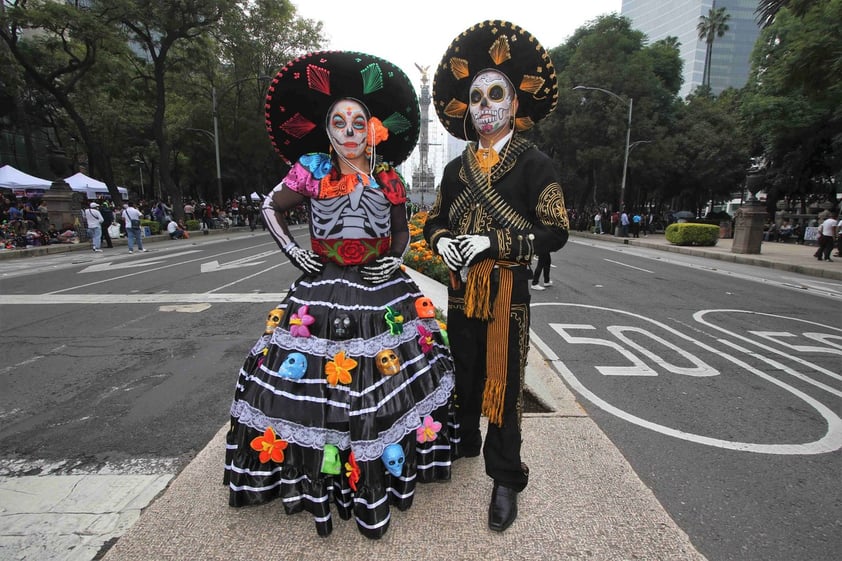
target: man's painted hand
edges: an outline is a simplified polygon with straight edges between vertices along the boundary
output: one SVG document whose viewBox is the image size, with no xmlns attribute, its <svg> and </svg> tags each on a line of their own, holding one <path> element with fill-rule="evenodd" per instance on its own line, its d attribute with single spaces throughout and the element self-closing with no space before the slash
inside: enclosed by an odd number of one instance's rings
<svg viewBox="0 0 842 561">
<path fill-rule="evenodd" d="M 454 238 L 442 237 L 436 242 L 436 249 L 438 253 L 442 258 L 446 266 L 453 271 L 457 271 L 463 264 L 463 258 L 459 248 L 458 242 Z"/>
<path fill-rule="evenodd" d="M 464 264 L 468 265 L 472 264 L 479 255 L 491 247 L 491 242 L 489 236 L 477 235 L 461 235 L 457 237 L 459 246 L 459 250 L 462 256 Z"/>
</svg>

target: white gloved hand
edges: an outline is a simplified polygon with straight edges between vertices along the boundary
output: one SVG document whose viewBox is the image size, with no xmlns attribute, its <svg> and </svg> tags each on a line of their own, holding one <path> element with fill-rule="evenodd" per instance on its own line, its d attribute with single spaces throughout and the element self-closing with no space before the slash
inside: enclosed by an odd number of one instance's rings
<svg viewBox="0 0 842 561">
<path fill-rule="evenodd" d="M 309 249 L 304 249 L 294 243 L 285 247 L 283 251 L 294 265 L 307 275 L 315 275 L 320 273 L 325 269 L 325 264 L 320 261 L 318 254 Z"/>
<path fill-rule="evenodd" d="M 455 239 L 442 236 L 436 243 L 436 250 L 443 260 L 446 266 L 453 271 L 457 271 L 463 264 L 463 258 L 459 248 L 458 242 Z"/>
<path fill-rule="evenodd" d="M 463 262 L 468 265 L 472 264 L 473 260 L 481 253 L 491 247 L 491 242 L 489 236 L 477 235 L 461 235 L 457 237 L 459 246 L 459 250 L 463 258 Z"/>
<path fill-rule="evenodd" d="M 382 283 L 390 279 L 394 273 L 398 270 L 403 262 L 402 258 L 391 256 L 383 256 L 360 268 L 361 277 L 365 280 L 377 284 Z"/>
</svg>

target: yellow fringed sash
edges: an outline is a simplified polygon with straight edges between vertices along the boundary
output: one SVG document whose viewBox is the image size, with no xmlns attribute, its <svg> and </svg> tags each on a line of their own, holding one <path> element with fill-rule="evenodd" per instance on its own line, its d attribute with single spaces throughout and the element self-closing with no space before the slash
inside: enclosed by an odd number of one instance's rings
<svg viewBox="0 0 842 561">
<path fill-rule="evenodd" d="M 507 360 L 509 337 L 511 298 L 513 283 L 513 272 L 508 268 L 515 263 L 504 263 L 486 259 L 470 267 L 466 283 L 465 302 L 465 313 L 467 317 L 489 320 L 486 345 L 486 365 L 487 373 L 482 402 L 482 412 L 492 423 L 502 426 L 507 374 Z M 499 265 L 499 285 L 492 312 L 490 303 L 491 281 L 491 274 L 495 264 Z"/>
</svg>

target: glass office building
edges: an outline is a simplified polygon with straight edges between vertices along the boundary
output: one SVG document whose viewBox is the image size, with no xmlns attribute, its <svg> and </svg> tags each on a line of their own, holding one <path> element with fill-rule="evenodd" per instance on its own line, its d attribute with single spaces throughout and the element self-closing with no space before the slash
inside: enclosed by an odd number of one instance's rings
<svg viewBox="0 0 842 561">
<path fill-rule="evenodd" d="M 679 95 L 683 98 L 702 84 L 705 60 L 706 42 L 698 36 L 697 26 L 702 16 L 707 16 L 715 2 L 716 8 L 725 8 L 730 17 L 727 23 L 729 30 L 721 37 L 715 37 L 711 59 L 710 87 L 716 95 L 729 87 L 740 88 L 745 85 L 749 75 L 751 53 L 760 31 L 755 15 L 758 0 L 673 0 L 622 0 L 621 15 L 629 17 L 634 28 L 646 34 L 650 43 L 672 36 L 677 37 L 681 56 L 684 63 L 683 74 L 684 80 Z"/>
</svg>

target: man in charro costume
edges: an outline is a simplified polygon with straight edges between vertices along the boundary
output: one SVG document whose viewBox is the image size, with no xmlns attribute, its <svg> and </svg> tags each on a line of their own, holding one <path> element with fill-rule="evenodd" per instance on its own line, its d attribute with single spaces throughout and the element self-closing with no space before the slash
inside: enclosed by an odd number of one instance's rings
<svg viewBox="0 0 842 561">
<path fill-rule="evenodd" d="M 556 76 L 547 52 L 527 31 L 506 21 L 485 21 L 466 30 L 452 42 L 435 72 L 433 96 L 438 117 L 448 132 L 469 142 L 463 153 L 445 167 L 437 199 L 425 225 L 424 236 L 451 271 L 448 307 L 448 332 L 456 369 L 456 419 L 462 432 L 457 454 L 470 457 L 483 453 L 487 473 L 494 481 L 488 516 L 489 529 L 503 532 L 517 517 L 517 496 L 528 484 L 528 468 L 521 460 L 521 422 L 523 379 L 529 344 L 531 260 L 534 254 L 560 249 L 567 242 L 569 225 L 561 189 L 550 159 L 519 133 L 528 130 L 554 109 L 558 95 Z M 489 417 L 484 446 L 480 430 L 480 414 Z"/>
</svg>

